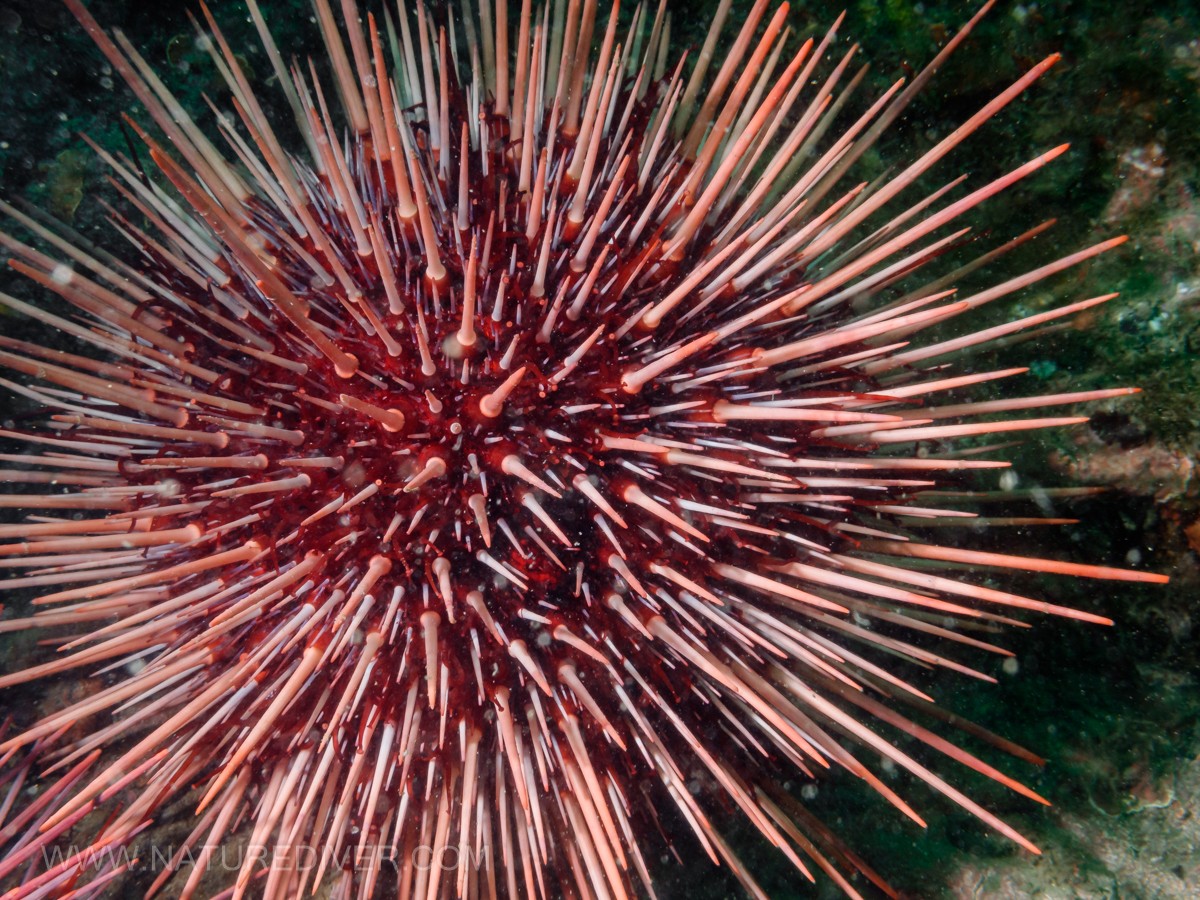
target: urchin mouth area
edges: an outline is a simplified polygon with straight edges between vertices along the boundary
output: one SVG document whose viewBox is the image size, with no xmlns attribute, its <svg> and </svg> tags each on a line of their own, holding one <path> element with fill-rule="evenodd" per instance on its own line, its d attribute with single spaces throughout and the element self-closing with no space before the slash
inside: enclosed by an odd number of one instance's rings
<svg viewBox="0 0 1200 900">
<path fill-rule="evenodd" d="M 371 589 L 384 597 L 397 586 L 411 599 L 431 592 L 453 622 L 461 613 L 465 593 L 526 591 L 537 584 L 537 596 L 577 597 L 583 580 L 574 569 L 592 548 L 584 498 L 569 481 L 595 468 L 595 452 L 603 449 L 592 414 L 607 404 L 598 402 L 564 410 L 559 404 L 584 390 L 570 382 L 552 386 L 529 366 L 489 358 L 486 340 L 455 360 L 443 359 L 437 373 L 407 382 L 361 370 L 349 379 L 310 371 L 291 383 L 259 381 L 247 404 L 206 427 L 220 428 L 221 457 L 213 456 L 212 447 L 184 446 L 142 455 L 125 470 L 147 488 L 171 473 L 175 495 L 205 505 L 204 519 L 225 533 L 221 523 L 240 522 L 258 531 L 271 549 L 271 563 L 284 569 L 316 550 L 354 578 L 372 570 L 371 559 L 380 554 L 391 562 L 387 571 L 372 574 Z"/>
</svg>

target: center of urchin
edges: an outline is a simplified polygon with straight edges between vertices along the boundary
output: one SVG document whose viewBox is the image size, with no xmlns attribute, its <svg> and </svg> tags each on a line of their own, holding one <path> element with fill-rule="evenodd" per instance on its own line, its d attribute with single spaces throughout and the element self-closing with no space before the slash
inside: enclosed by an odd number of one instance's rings
<svg viewBox="0 0 1200 900">
<path fill-rule="evenodd" d="M 305 433 L 304 446 L 341 449 L 336 459 L 323 460 L 321 479 L 311 495 L 324 498 L 336 490 L 340 503 L 330 501 L 311 513 L 331 518 L 320 541 L 334 547 L 339 539 L 365 545 L 362 551 L 386 552 L 418 582 L 433 585 L 445 603 L 445 612 L 453 622 L 456 587 L 478 591 L 499 577 L 509 586 L 529 581 L 533 569 L 566 568 L 562 555 L 579 549 L 567 531 L 574 531 L 574 503 L 561 501 L 571 491 L 568 468 L 583 474 L 591 467 L 596 437 L 592 417 L 605 404 L 577 402 L 582 392 L 550 383 L 540 365 L 514 353 L 518 340 L 497 349 L 487 336 L 458 332 L 419 339 L 411 361 L 395 360 L 404 375 L 390 372 L 387 359 L 370 375 L 361 367 L 352 379 L 330 382 L 325 406 L 310 394 L 303 399 L 323 414 L 305 421 L 303 403 L 298 404 L 295 431 Z M 421 345 L 428 345 L 429 374 L 420 367 Z M 523 562 L 517 567 L 505 561 L 514 550 Z M 412 569 L 427 569 L 427 581 Z M 556 349 L 547 344 L 543 358 Z M 492 547 L 499 536 L 504 549 Z"/>
</svg>

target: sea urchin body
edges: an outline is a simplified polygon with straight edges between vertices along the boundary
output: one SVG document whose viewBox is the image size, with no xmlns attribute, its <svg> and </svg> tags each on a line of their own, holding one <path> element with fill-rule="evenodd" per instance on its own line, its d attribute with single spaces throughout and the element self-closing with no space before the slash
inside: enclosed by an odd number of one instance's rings
<svg viewBox="0 0 1200 900">
<path fill-rule="evenodd" d="M 228 89 L 211 138 L 183 111 L 126 38 L 105 33 L 78 0 L 64 0 L 158 126 L 134 122 L 153 169 L 99 148 L 126 202 L 111 221 L 136 251 L 123 261 L 5 203 L 2 209 L 46 251 L 1 234 L 14 268 L 61 299 L 57 313 L 0 294 L 1 303 L 62 333 L 70 351 L 0 337 L 0 364 L 24 377 L 3 384 L 46 409 L 44 426 L 5 433 L 32 448 L 5 456 L 3 507 L 26 511 L 27 521 L 0 527 L 0 566 L 27 570 L 7 584 L 35 590 L 35 615 L 0 621 L 0 630 L 67 629 L 49 661 L 0 677 L 4 688 L 69 671 L 109 673 L 97 691 L 36 721 L 10 721 L 0 744 L 0 881 L 10 898 L 95 896 L 127 875 L 120 855 L 173 800 L 194 791 L 196 823 L 152 888 L 192 897 L 223 842 L 246 847 L 231 893 L 287 899 L 330 885 L 335 897 L 620 897 L 654 885 L 643 856 L 665 807 L 709 857 L 761 893 L 716 823 L 735 809 L 806 877 L 819 868 L 851 895 L 875 874 L 778 782 L 781 765 L 805 782 L 838 768 L 866 781 L 905 816 L 920 817 L 864 760 L 887 759 L 1032 851 L 1030 842 L 925 766 L 934 750 L 1036 799 L 1036 794 L 931 731 L 949 718 L 893 661 L 987 677 L 950 657 L 953 646 L 1005 653 L 980 637 L 1026 609 L 1103 623 L 1103 619 L 983 585 L 975 570 L 997 568 L 1124 580 L 1162 580 L 1136 572 L 966 550 L 912 538 L 906 522 L 951 516 L 917 495 L 946 479 L 1006 464 L 941 445 L 956 439 L 1083 422 L 1081 417 L 1007 415 L 1117 396 L 1127 389 L 971 402 L 963 390 L 1024 371 L 952 369 L 974 348 L 1103 303 L 1105 296 L 934 341 L 925 333 L 1107 250 L 1115 238 L 962 298 L 953 281 L 1032 236 L 1035 230 L 949 275 L 925 273 L 965 241 L 962 216 L 1062 153 L 1061 147 L 968 192 L 960 179 L 906 206 L 901 195 L 1055 62 L 1048 58 L 910 166 L 871 186 L 845 178 L 975 22 L 908 86 L 899 82 L 854 119 L 842 111 L 858 83 L 834 37 L 791 41 L 786 9 L 761 0 L 736 24 L 723 1 L 703 48 L 676 60 L 664 3 L 598 10 L 595 0 L 564 0 L 510 11 L 505 0 L 457 18 L 417 2 L 360 17 L 355 0 L 314 0 L 333 76 L 280 52 L 255 0 L 247 1 L 295 125 L 266 112 L 207 7 L 205 44 Z"/>
</svg>

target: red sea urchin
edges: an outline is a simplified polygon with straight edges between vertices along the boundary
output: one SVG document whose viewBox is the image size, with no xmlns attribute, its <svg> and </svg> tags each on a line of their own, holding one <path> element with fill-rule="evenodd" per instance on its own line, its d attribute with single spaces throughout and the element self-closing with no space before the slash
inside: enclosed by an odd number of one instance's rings
<svg viewBox="0 0 1200 900">
<path fill-rule="evenodd" d="M 254 0 L 247 2 L 307 150 L 291 156 L 206 7 L 212 59 L 230 89 L 232 113 L 218 114 L 222 152 L 175 102 L 127 39 L 105 34 L 78 0 L 65 1 L 162 130 L 157 139 L 137 126 L 157 172 L 100 149 L 129 205 L 111 219 L 137 252 L 124 262 L 6 204 L 2 209 L 55 255 L 0 234 L 16 269 L 66 301 L 59 315 L 0 294 L 0 302 L 63 333 L 81 354 L 0 337 L 0 363 L 27 378 L 2 383 L 48 410 L 42 429 L 3 432 L 41 450 L 7 455 L 5 507 L 27 511 L 25 523 L 0 526 L 0 565 L 29 570 L 7 584 L 39 591 L 33 617 L 0 621 L 0 630 L 67 628 L 49 662 L 0 677 L 4 688 L 67 671 L 108 672 L 100 690 L 35 722 L 10 721 L 0 744 L 0 880 L 12 898 L 96 896 L 126 876 L 130 847 L 168 803 L 194 790 L 198 818 L 153 886 L 191 897 L 224 842 L 243 843 L 231 896 L 297 897 L 327 885 L 336 897 L 615 897 L 653 886 L 642 855 L 666 806 L 710 858 L 762 895 L 713 820 L 735 808 L 805 876 L 819 867 L 849 895 L 875 874 L 777 782 L 779 765 L 807 780 L 844 768 L 918 823 L 919 815 L 858 757 L 901 766 L 1027 849 L 1031 843 L 893 743 L 923 744 L 1030 797 L 1038 795 L 929 730 L 953 722 L 894 662 L 988 677 L 944 655 L 953 644 L 1004 653 L 981 638 L 1022 608 L 1100 623 L 1108 620 L 981 585 L 980 568 L 1160 582 L 1156 575 L 926 544 L 905 532 L 913 517 L 948 517 L 920 494 L 948 477 L 1005 465 L 942 441 L 1085 421 L 1075 417 L 996 419 L 991 415 L 1119 396 L 1125 389 L 971 403 L 961 390 L 1024 371 L 952 372 L 972 348 L 1103 303 L 1105 296 L 937 341 L 924 332 L 1107 250 L 1115 238 L 961 299 L 948 286 L 1039 229 L 942 276 L 925 273 L 965 236 L 954 222 L 1061 153 L 1061 147 L 954 200 L 961 178 L 908 206 L 892 201 L 1055 62 L 1048 58 L 909 167 L 869 187 L 844 178 L 976 22 L 972 20 L 907 88 L 899 82 L 852 122 L 838 115 L 857 83 L 832 38 L 790 42 L 786 6 L 753 5 L 723 59 L 713 57 L 731 4 L 722 2 L 703 49 L 675 61 L 663 3 L 598 15 L 595 0 L 525 1 L 511 31 L 506 0 L 458 19 L 420 5 L 360 18 L 354 0 L 314 0 L 334 77 L 324 86 L 311 64 L 285 63 Z"/>
</svg>

